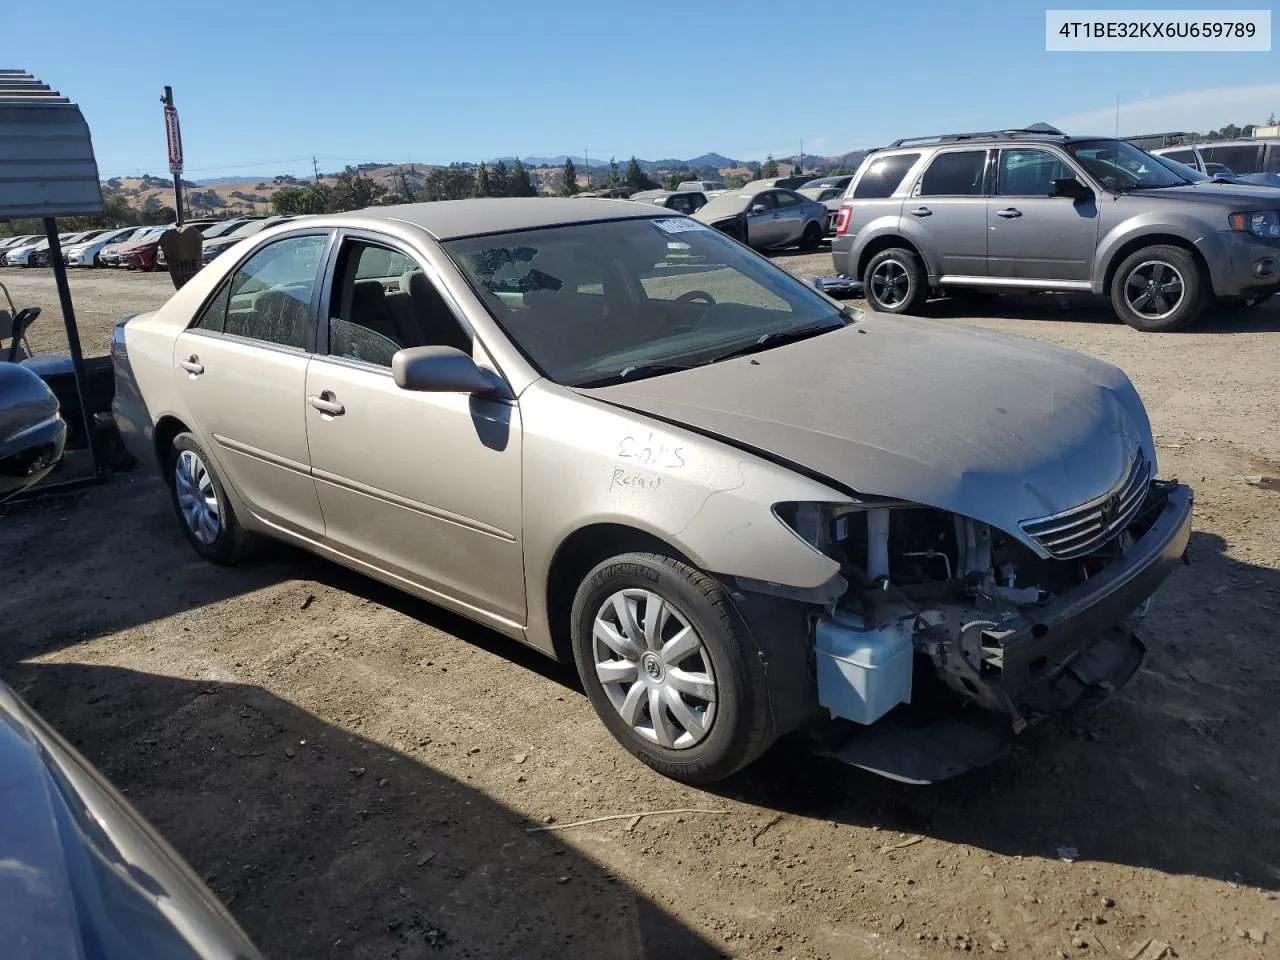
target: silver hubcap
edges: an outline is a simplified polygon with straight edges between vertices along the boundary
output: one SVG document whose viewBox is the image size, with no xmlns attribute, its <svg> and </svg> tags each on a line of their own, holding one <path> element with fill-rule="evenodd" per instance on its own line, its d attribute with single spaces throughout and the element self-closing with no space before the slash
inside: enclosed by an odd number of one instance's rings
<svg viewBox="0 0 1280 960">
<path fill-rule="evenodd" d="M 696 632 L 683 615 L 655 593 L 642 589 L 626 589 L 613 594 L 600 606 L 593 623 L 593 648 L 596 673 L 615 709 L 636 734 L 667 749 L 688 749 L 706 738 L 714 721 L 718 690 L 709 655 Z"/>
<path fill-rule="evenodd" d="M 878 302 L 886 306 L 895 306 L 905 301 L 910 291 L 909 275 L 904 265 L 896 260 L 885 260 L 876 267 L 872 274 L 871 281 L 872 293 Z"/>
<path fill-rule="evenodd" d="M 1182 302 L 1185 295 L 1183 277 L 1173 265 L 1162 261 L 1149 261 L 1140 264 L 1128 275 L 1125 287 L 1125 298 L 1131 310 L 1147 319 L 1163 319 L 1174 313 Z"/>
<path fill-rule="evenodd" d="M 189 450 L 183 450 L 177 459 L 175 467 L 175 487 L 178 503 L 187 527 L 199 542 L 210 545 L 220 533 L 220 510 L 210 473 L 198 455 Z"/>
</svg>

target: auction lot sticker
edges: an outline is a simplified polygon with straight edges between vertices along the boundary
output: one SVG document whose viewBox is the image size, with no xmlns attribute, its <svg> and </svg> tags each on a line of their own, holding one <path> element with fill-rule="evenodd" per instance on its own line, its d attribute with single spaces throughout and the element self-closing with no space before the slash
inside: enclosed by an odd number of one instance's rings
<svg viewBox="0 0 1280 960">
<path fill-rule="evenodd" d="M 1046 51 L 1105 52 L 1271 52 L 1271 10 L 1103 10 L 1046 10 Z"/>
</svg>

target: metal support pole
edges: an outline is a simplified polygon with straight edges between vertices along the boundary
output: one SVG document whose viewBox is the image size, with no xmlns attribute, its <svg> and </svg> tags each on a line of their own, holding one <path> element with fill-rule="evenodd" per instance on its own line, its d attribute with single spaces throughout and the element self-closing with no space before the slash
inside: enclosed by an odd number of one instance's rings
<svg viewBox="0 0 1280 960">
<path fill-rule="evenodd" d="M 183 186 L 180 173 L 175 171 L 173 177 L 175 204 L 176 223 L 179 228 L 185 223 Z M 165 85 L 162 100 L 167 108 L 173 108 L 174 104 L 171 85 Z"/>
<path fill-rule="evenodd" d="M 43 220 L 49 244 L 49 253 L 60 303 L 74 374 L 75 384 L 95 478 L 104 478 L 105 472 L 99 454 L 92 416 L 89 409 L 83 358 L 67 276 L 66 268 L 61 249 L 55 219 L 46 216 Z"/>
</svg>

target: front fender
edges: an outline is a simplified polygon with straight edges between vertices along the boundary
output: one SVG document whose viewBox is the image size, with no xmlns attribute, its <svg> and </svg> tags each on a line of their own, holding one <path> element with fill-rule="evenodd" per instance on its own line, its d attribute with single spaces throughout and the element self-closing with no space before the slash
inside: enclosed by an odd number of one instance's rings
<svg viewBox="0 0 1280 960">
<path fill-rule="evenodd" d="M 523 465 L 525 574 L 529 609 L 527 637 L 534 646 L 553 649 L 546 600 L 551 564 L 560 545 L 577 530 L 599 523 L 619 524 L 643 531 L 671 545 L 699 568 L 716 575 L 741 577 L 805 589 L 823 585 L 839 572 L 839 565 L 807 544 L 772 513 L 773 504 L 784 501 L 851 502 L 847 495 L 780 465 L 700 434 L 539 381 L 519 397 L 525 432 Z"/>
<path fill-rule="evenodd" d="M 1158 244 L 1161 237 L 1176 237 L 1195 247 L 1210 264 L 1223 255 L 1222 241 L 1218 231 L 1203 220 L 1192 216 L 1169 216 L 1164 212 L 1154 211 L 1125 219 L 1103 235 L 1097 248 L 1092 275 L 1092 293 L 1106 295 L 1108 271 L 1115 265 L 1120 251 L 1133 241 L 1148 237 Z"/>
</svg>

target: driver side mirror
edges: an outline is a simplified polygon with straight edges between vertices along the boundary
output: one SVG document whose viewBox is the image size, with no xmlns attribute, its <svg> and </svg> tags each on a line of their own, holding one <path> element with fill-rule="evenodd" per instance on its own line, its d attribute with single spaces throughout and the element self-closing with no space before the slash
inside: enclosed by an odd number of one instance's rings
<svg viewBox="0 0 1280 960">
<path fill-rule="evenodd" d="M 509 395 L 504 381 L 495 374 L 478 366 L 471 356 L 453 347 L 441 346 L 424 346 L 402 349 L 393 354 L 391 366 L 394 381 L 401 389 L 422 392 L 443 392 L 488 395 L 505 397 Z"/>
<path fill-rule="evenodd" d="M 1093 192 L 1075 177 L 1068 177 L 1052 181 L 1051 197 L 1066 197 L 1076 200 L 1092 198 Z"/>
<path fill-rule="evenodd" d="M 751 214 L 760 214 L 765 213 L 769 210 L 766 205 L 757 203 L 751 206 L 749 212 Z"/>
</svg>

